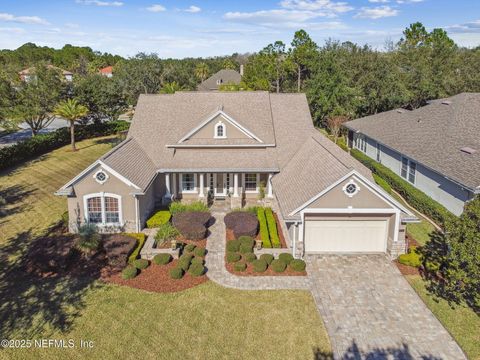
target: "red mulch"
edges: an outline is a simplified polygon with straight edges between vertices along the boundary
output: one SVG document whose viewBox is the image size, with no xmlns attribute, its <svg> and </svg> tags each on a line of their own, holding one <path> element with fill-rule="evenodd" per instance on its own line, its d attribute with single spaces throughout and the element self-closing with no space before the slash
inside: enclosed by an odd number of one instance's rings
<svg viewBox="0 0 480 360">
<path fill-rule="evenodd" d="M 396 260 L 394 262 L 397 267 L 403 275 L 419 275 L 420 273 L 418 268 L 410 266 L 405 265 L 400 263 Z"/>
<path fill-rule="evenodd" d="M 206 275 L 204 275 L 197 277 L 192 276 L 187 272 L 182 279 L 172 279 L 169 274 L 169 270 L 174 267 L 179 260 L 175 260 L 166 265 L 158 265 L 151 263 L 147 269 L 141 271 L 135 278 L 127 280 L 122 279 L 121 274 L 119 273 L 102 278 L 103 280 L 107 282 L 139 289 L 151 292 L 159 292 L 163 293 L 172 292 L 176 292 L 191 288 L 209 280 Z"/>
<path fill-rule="evenodd" d="M 247 263 L 247 269 L 242 272 L 234 270 L 234 263 L 226 263 L 226 267 L 229 272 L 235 275 L 240 276 L 306 276 L 307 272 L 305 271 L 301 272 L 295 271 L 287 267 L 285 271 L 281 273 L 274 272 L 269 266 L 266 271 L 261 273 L 254 272 L 252 263 Z"/>
</svg>

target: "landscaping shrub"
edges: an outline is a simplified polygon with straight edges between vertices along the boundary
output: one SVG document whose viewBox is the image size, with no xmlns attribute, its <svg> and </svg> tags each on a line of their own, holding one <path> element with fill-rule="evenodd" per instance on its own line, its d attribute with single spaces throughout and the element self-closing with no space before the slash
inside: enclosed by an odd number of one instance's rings
<svg viewBox="0 0 480 360">
<path fill-rule="evenodd" d="M 101 235 L 97 231 L 96 226 L 91 224 L 87 224 L 80 226 L 78 232 L 79 238 L 77 242 L 77 248 L 82 252 L 86 254 L 90 254 L 94 252 L 99 248 L 101 240 Z"/>
<path fill-rule="evenodd" d="M 238 262 L 234 264 L 234 269 L 235 271 L 239 271 L 242 272 L 246 270 L 247 266 L 247 264 L 242 262 Z"/>
<path fill-rule="evenodd" d="M 188 271 L 192 276 L 199 276 L 203 275 L 205 271 L 205 266 L 204 268 L 203 264 L 196 263 L 192 263 Z"/>
<path fill-rule="evenodd" d="M 239 250 L 241 254 L 243 254 L 252 253 L 253 251 L 253 246 L 249 246 L 248 244 L 241 244 Z"/>
<path fill-rule="evenodd" d="M 270 267 L 276 272 L 284 272 L 287 266 L 287 264 L 283 261 L 279 259 L 274 259 L 270 265 Z"/>
<path fill-rule="evenodd" d="M 250 263 L 257 259 L 257 256 L 253 253 L 247 253 L 243 256 L 246 261 L 246 262 Z"/>
<path fill-rule="evenodd" d="M 146 269 L 149 265 L 149 261 L 145 259 L 136 259 L 138 260 L 134 260 L 132 263 L 133 266 L 138 269 Z"/>
<path fill-rule="evenodd" d="M 145 234 L 141 233 L 125 233 L 124 235 L 131 237 L 137 240 L 136 245 L 133 251 L 129 257 L 128 260 L 129 263 L 133 262 L 134 260 L 138 258 L 140 252 L 146 240 L 146 238 Z"/>
<path fill-rule="evenodd" d="M 202 258 L 198 257 L 194 257 L 191 262 L 192 266 L 194 264 L 199 264 L 203 265 L 204 264 L 204 260 Z"/>
<path fill-rule="evenodd" d="M 206 227 L 207 227 L 208 224 L 211 217 L 211 216 L 210 212 L 190 211 L 185 211 L 187 212 L 183 212 L 175 214 L 172 219 L 172 223 L 177 227 L 179 224 L 186 223 L 193 223 L 200 224 Z"/>
<path fill-rule="evenodd" d="M 266 208 L 265 210 L 265 214 L 269 233 L 270 241 L 272 245 L 273 248 L 280 248 L 281 246 L 276 224 L 276 221 L 271 208 Z"/>
<path fill-rule="evenodd" d="M 193 252 L 195 250 L 196 246 L 197 245 L 191 244 L 187 244 L 184 248 L 186 252 Z"/>
<path fill-rule="evenodd" d="M 288 265 L 289 265 L 294 258 L 291 253 L 281 253 L 278 258 L 284 262 Z"/>
<path fill-rule="evenodd" d="M 242 236 L 246 236 L 255 237 L 258 232 L 258 221 L 256 217 L 252 218 L 246 219 L 239 223 L 234 226 L 233 231 L 235 238 L 238 238 Z"/>
<path fill-rule="evenodd" d="M 171 255 L 166 253 L 161 253 L 163 254 L 158 254 L 154 256 L 153 261 L 155 264 L 160 265 L 164 265 L 168 264 L 172 260 L 172 256 Z"/>
<path fill-rule="evenodd" d="M 386 181 L 376 174 L 372 174 L 372 175 L 376 183 L 381 187 L 388 193 L 390 194 L 392 191 L 391 186 Z"/>
<path fill-rule="evenodd" d="M 260 257 L 260 259 L 265 261 L 268 265 L 270 265 L 274 259 L 274 256 L 271 254 L 262 254 Z"/>
<path fill-rule="evenodd" d="M 252 262 L 253 268 L 255 272 L 262 272 L 266 271 L 267 267 L 268 267 L 267 263 L 263 260 L 261 259 L 257 259 Z"/>
<path fill-rule="evenodd" d="M 242 236 L 238 238 L 238 239 L 242 245 L 252 246 L 251 247 L 253 248 L 255 244 L 255 240 L 252 237 L 248 236 Z"/>
<path fill-rule="evenodd" d="M 204 257 L 206 255 L 207 251 L 205 248 L 197 247 L 194 251 L 194 255 L 198 257 Z"/>
<path fill-rule="evenodd" d="M 306 262 L 300 259 L 295 259 L 291 261 L 289 265 L 292 270 L 297 271 L 304 271 L 306 267 Z"/>
<path fill-rule="evenodd" d="M 61 147 L 70 143 L 70 129 L 65 127 L 54 131 L 48 134 L 40 134 L 11 146 L 0 148 L 0 170 L 3 170 L 29 159 L 46 153 L 50 151 Z M 128 129 L 129 123 L 125 121 L 112 121 L 97 124 L 81 125 L 75 125 L 75 137 L 77 141 L 89 138 L 111 135 Z"/>
<path fill-rule="evenodd" d="M 155 240 L 158 247 L 159 244 L 165 243 L 166 241 L 170 241 L 174 239 L 178 236 L 179 233 L 177 229 L 169 222 L 166 223 L 161 225 L 160 225 L 157 232 L 155 236 Z"/>
<path fill-rule="evenodd" d="M 176 279 L 180 279 L 182 278 L 184 274 L 184 270 L 180 267 L 174 267 L 176 268 L 172 268 L 169 272 L 171 278 Z"/>
<path fill-rule="evenodd" d="M 272 246 L 269 235 L 267 223 L 265 215 L 265 209 L 263 208 L 258 208 L 257 213 L 257 217 L 259 222 L 260 232 L 260 236 L 262 240 L 262 246 L 265 248 L 271 248 Z"/>
<path fill-rule="evenodd" d="M 241 255 L 237 253 L 233 252 L 227 252 L 226 257 L 227 264 L 228 263 L 233 263 L 239 261 L 241 259 Z"/>
<path fill-rule="evenodd" d="M 246 221 L 255 221 L 259 222 L 255 214 L 248 211 L 232 211 L 225 216 L 224 219 L 225 224 L 228 229 L 234 230 L 235 226 L 240 223 L 242 223 Z"/>
<path fill-rule="evenodd" d="M 422 263 L 420 254 L 418 252 L 416 247 L 411 247 L 408 253 L 407 254 L 403 254 L 398 257 L 398 260 L 401 264 L 413 267 L 420 267 Z"/>
<path fill-rule="evenodd" d="M 103 241 L 103 247 L 106 253 L 109 265 L 114 268 L 123 268 L 127 264 L 127 260 L 132 253 L 138 242 L 132 237 L 121 234 L 113 234 L 105 237 Z"/>
<path fill-rule="evenodd" d="M 126 280 L 129 279 L 135 278 L 137 276 L 138 272 L 137 268 L 129 265 L 124 269 L 122 271 L 122 278 Z"/>
<path fill-rule="evenodd" d="M 175 224 L 175 226 L 182 236 L 190 240 L 201 240 L 207 237 L 207 229 L 204 225 L 197 223 L 181 222 L 183 223 Z"/>
<path fill-rule="evenodd" d="M 368 167 L 375 174 L 382 178 L 412 206 L 416 209 L 434 220 L 441 225 L 448 221 L 454 220 L 456 217 L 443 206 L 419 190 L 396 174 L 391 170 L 367 156 L 360 151 L 352 148 L 351 155 Z"/>
<path fill-rule="evenodd" d="M 195 212 L 209 212 L 208 206 L 204 203 L 200 201 L 193 202 L 188 204 L 175 201 L 170 204 L 169 209 L 172 216 L 175 216 L 176 214 L 188 211 Z"/>
<path fill-rule="evenodd" d="M 231 241 L 227 241 L 226 246 L 227 251 L 231 252 L 235 252 L 239 251 L 240 247 L 241 244 L 239 240 L 229 240 Z"/>
<path fill-rule="evenodd" d="M 178 266 L 182 268 L 185 271 L 187 271 L 191 264 L 192 258 L 193 260 L 193 255 L 189 254 L 185 254 L 181 256 L 180 257 L 178 261 Z"/>
<path fill-rule="evenodd" d="M 169 221 L 171 217 L 171 213 L 167 210 L 160 210 L 156 212 L 146 221 L 146 224 L 147 228 L 156 228 L 168 222 L 170 222 Z"/>
</svg>

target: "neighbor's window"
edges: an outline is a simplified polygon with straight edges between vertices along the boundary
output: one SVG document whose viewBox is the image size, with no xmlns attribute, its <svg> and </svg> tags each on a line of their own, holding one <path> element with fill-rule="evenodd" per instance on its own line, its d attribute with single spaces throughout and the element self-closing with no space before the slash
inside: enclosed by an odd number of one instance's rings
<svg viewBox="0 0 480 360">
<path fill-rule="evenodd" d="M 415 183 L 416 173 L 416 163 L 411 161 L 409 163 L 409 174 L 408 179 L 412 184 Z"/>
<path fill-rule="evenodd" d="M 377 143 L 376 146 L 376 160 L 377 162 L 381 162 L 381 147 L 379 143 Z"/>
<path fill-rule="evenodd" d="M 91 223 L 102 223 L 102 204 L 101 197 L 92 197 L 87 200 L 88 217 L 88 221 Z"/>
<path fill-rule="evenodd" d="M 185 173 L 187 174 L 182 174 L 182 191 L 194 191 L 195 187 L 195 181 L 194 174 L 192 173 Z"/>
<path fill-rule="evenodd" d="M 95 196 L 87 199 L 87 218 L 88 222 L 98 224 L 115 224 L 120 223 L 120 214 L 119 199 L 115 197 L 107 196 Z"/>
<path fill-rule="evenodd" d="M 356 135 L 355 142 L 355 147 L 365 153 L 366 153 L 366 141 L 364 136 L 362 135 Z"/>
<path fill-rule="evenodd" d="M 408 168 L 408 159 L 406 158 L 402 158 L 401 172 L 401 176 L 406 179 L 407 178 Z"/>
<path fill-rule="evenodd" d="M 248 191 L 256 191 L 257 189 L 257 174 L 247 173 L 249 174 L 245 174 L 245 190 Z"/>
</svg>

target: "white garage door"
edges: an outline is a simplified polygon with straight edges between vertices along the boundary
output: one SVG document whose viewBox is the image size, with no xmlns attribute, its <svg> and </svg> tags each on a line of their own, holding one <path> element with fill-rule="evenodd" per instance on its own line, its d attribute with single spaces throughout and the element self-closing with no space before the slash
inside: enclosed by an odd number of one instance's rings
<svg viewBox="0 0 480 360">
<path fill-rule="evenodd" d="M 355 221 L 349 220 L 341 221 L 311 220 L 305 222 L 305 252 L 312 252 L 346 253 L 355 252 L 362 252 L 366 253 L 385 252 L 387 233 L 387 220 L 361 220 Z"/>
</svg>

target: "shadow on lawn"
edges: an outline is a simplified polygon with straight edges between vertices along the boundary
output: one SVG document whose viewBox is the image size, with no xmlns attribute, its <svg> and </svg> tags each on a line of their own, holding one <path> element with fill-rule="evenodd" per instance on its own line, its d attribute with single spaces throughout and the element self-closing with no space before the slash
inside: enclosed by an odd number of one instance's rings
<svg viewBox="0 0 480 360">
<path fill-rule="evenodd" d="M 344 360 L 412 360 L 416 359 L 429 360 L 441 360 L 443 359 L 430 355 L 421 355 L 420 357 L 411 354 L 409 347 L 405 344 L 399 347 L 379 348 L 375 348 L 367 352 L 362 352 L 354 340 L 353 340 L 352 344 L 348 349 L 346 353 L 342 355 L 339 359 Z M 332 353 L 323 351 L 317 348 L 318 349 L 314 349 L 313 360 L 334 360 Z"/>
<path fill-rule="evenodd" d="M 26 190 L 26 187 L 22 185 L 12 185 L 12 186 L 0 188 L 0 225 L 5 224 L 8 220 L 3 219 L 7 216 L 27 210 L 27 205 L 21 202 L 23 198 L 31 194 L 34 190 Z"/>
<path fill-rule="evenodd" d="M 68 276 L 42 277 L 27 273 L 25 265 L 27 248 L 32 242 L 31 229 L 20 234 L 7 245 L 0 248 L 0 339 L 7 339 L 15 337 L 31 338 L 40 335 L 44 337 L 49 335 L 46 331 L 66 331 L 70 329 L 75 318 L 79 316 L 81 311 L 84 307 L 84 297 L 88 290 L 100 286 L 95 280 L 99 278 L 101 274 L 90 273 L 86 276 Z M 14 260 L 9 259 L 12 255 L 16 255 Z"/>
</svg>

